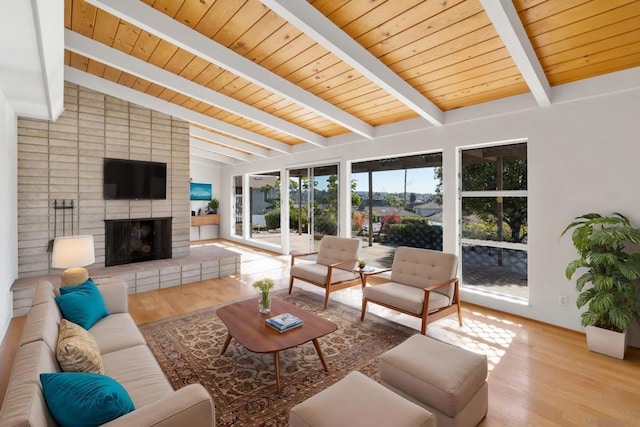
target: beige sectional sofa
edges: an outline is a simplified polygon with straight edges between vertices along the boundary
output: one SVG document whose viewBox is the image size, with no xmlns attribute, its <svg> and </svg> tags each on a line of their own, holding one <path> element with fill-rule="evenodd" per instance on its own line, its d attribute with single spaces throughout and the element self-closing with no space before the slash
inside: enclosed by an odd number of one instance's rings
<svg viewBox="0 0 640 427">
<path fill-rule="evenodd" d="M 214 426 L 214 404 L 209 394 L 201 384 L 193 384 L 174 391 L 147 345 L 145 340 L 128 312 L 128 299 L 126 282 L 103 283 L 98 287 L 110 314 L 100 320 L 89 330 L 99 347 L 106 375 L 116 380 L 126 389 L 134 403 L 136 410 L 105 424 L 109 426 Z M 60 368 L 56 358 L 56 347 L 61 315 L 55 300 L 54 288 L 49 282 L 39 283 L 33 300 L 32 307 L 27 316 L 5 398 L 0 414 L 0 426 L 56 426 L 56 422 L 48 410 L 43 394 L 39 374 L 47 372 L 59 372 Z"/>
</svg>

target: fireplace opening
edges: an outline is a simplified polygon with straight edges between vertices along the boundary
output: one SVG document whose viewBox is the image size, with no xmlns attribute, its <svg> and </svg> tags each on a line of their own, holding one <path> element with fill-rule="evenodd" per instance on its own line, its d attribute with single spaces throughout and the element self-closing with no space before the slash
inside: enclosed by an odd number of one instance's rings
<svg viewBox="0 0 640 427">
<path fill-rule="evenodd" d="M 161 259 L 172 258 L 171 218 L 147 218 L 143 219 L 105 220 L 105 266 L 110 266 Z"/>
</svg>

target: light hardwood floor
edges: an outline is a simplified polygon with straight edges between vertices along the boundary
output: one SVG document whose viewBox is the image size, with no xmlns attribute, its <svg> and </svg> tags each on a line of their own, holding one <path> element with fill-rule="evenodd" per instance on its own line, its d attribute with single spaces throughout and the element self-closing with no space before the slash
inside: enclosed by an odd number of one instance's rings
<svg viewBox="0 0 640 427">
<path fill-rule="evenodd" d="M 429 325 L 428 335 L 489 356 L 489 413 L 481 426 L 573 426 L 640 427 L 640 349 L 629 348 L 624 361 L 589 352 L 583 334 L 473 305 L 463 304 L 464 327 L 458 327 L 455 315 Z M 243 252 L 240 275 L 189 284 L 130 296 L 130 311 L 136 322 L 143 323 L 221 303 L 245 298 L 257 294 L 251 285 L 258 278 L 270 277 L 276 280 L 276 289 L 287 289 L 289 258 L 217 240 L 210 242 Z M 0 399 L 4 395 L 18 340 L 25 318 L 15 318 L 0 348 Z M 359 308 L 361 295 L 359 286 L 332 293 L 329 305 L 339 301 Z M 420 320 L 371 305 L 370 311 L 418 329 Z M 294 292 L 299 288 L 314 292 L 321 292 L 321 288 L 296 282 Z"/>
</svg>

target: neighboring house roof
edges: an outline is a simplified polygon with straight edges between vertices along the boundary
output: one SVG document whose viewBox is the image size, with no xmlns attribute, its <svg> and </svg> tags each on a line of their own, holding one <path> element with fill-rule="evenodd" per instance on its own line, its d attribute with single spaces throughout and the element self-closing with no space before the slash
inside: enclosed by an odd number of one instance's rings
<svg viewBox="0 0 640 427">
<path fill-rule="evenodd" d="M 425 203 L 413 206 L 414 209 L 431 209 L 442 210 L 442 205 L 432 202 L 428 202 L 430 203 Z"/>
<path fill-rule="evenodd" d="M 394 214 L 401 216 L 414 216 L 417 215 L 413 212 L 402 209 L 396 208 L 389 206 L 374 207 L 373 210 L 378 216 L 383 217 L 387 215 Z M 365 209 L 364 213 L 366 214 L 368 213 L 368 209 Z"/>
<path fill-rule="evenodd" d="M 440 213 L 435 214 L 428 217 L 429 224 L 434 224 L 441 225 L 443 220 L 443 215 L 440 211 Z"/>
</svg>

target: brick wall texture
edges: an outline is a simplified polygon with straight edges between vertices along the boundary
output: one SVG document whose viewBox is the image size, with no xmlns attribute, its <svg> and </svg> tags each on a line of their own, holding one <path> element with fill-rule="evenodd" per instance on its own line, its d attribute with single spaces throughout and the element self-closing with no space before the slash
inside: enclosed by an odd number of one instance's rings
<svg viewBox="0 0 640 427">
<path fill-rule="evenodd" d="M 95 243 L 96 266 L 104 266 L 105 219 L 172 217 L 172 249 L 174 258 L 188 256 L 190 233 L 189 177 L 189 139 L 188 122 L 67 82 L 65 86 L 65 110 L 56 122 L 22 118 L 18 122 L 18 264 L 20 278 L 51 274 L 48 245 L 54 234 L 63 235 L 62 211 L 58 209 L 56 222 L 53 206 L 56 199 L 60 205 L 64 199 L 68 205 L 72 200 L 75 206 L 72 230 L 69 210 L 65 211 L 65 234 L 93 234 Z M 167 200 L 103 200 L 103 161 L 105 157 L 162 162 L 167 163 Z"/>
</svg>

